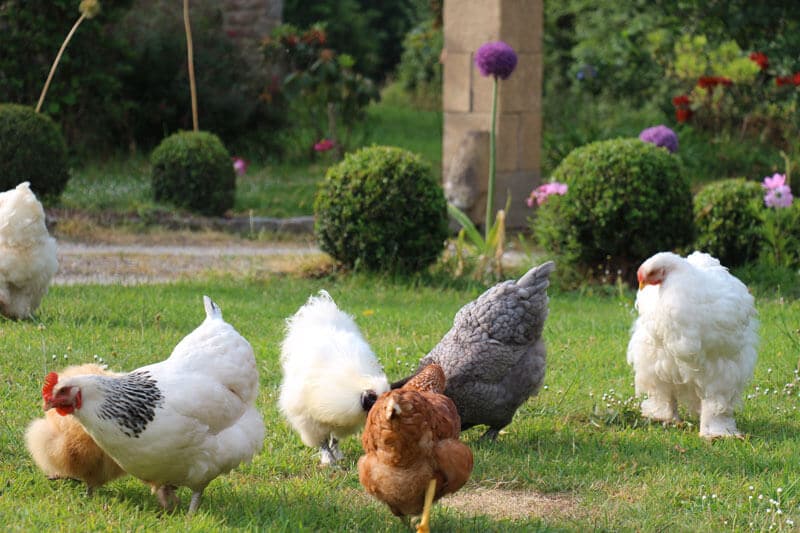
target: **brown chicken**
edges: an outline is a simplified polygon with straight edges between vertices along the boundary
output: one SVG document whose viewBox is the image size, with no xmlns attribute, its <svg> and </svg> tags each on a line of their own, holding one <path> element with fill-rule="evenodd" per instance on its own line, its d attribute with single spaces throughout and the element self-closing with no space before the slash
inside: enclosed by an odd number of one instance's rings
<svg viewBox="0 0 800 533">
<path fill-rule="evenodd" d="M 87 494 L 91 494 L 93 489 L 125 474 L 123 469 L 97 445 L 74 416 L 61 416 L 54 410 L 48 410 L 44 417 L 33 421 L 29 426 L 25 435 L 26 445 L 35 463 L 50 479 L 68 478 L 84 481 L 87 485 Z M 67 367 L 58 374 L 60 378 L 87 374 L 114 375 L 94 363 Z"/>
<path fill-rule="evenodd" d="M 434 501 L 461 488 L 467 482 L 473 467 L 473 457 L 469 447 L 459 441 L 460 419 L 455 405 L 452 400 L 442 394 L 445 388 L 445 377 L 441 366 L 432 363 L 411 379 L 401 388 L 387 392 L 380 396 L 369 413 L 361 441 L 365 452 L 358 462 L 359 480 L 369 494 L 388 505 L 393 514 L 402 517 L 422 514 L 425 501 L 425 494 L 431 480 L 436 480 Z"/>
</svg>

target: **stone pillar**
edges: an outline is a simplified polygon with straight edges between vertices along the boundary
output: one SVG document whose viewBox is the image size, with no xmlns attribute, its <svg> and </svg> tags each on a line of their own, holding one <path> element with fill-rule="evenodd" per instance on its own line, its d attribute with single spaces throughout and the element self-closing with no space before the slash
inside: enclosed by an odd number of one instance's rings
<svg viewBox="0 0 800 533">
<path fill-rule="evenodd" d="M 451 175 L 451 170 L 463 165 L 456 162 L 462 143 L 475 143 L 474 131 L 489 131 L 491 123 L 491 99 L 493 78 L 481 76 L 474 64 L 474 52 L 485 42 L 501 40 L 512 46 L 518 55 L 518 65 L 509 79 L 500 81 L 497 118 L 495 204 L 495 211 L 504 208 L 508 191 L 511 196 L 511 205 L 507 219 L 507 227 L 522 228 L 530 211 L 525 202 L 532 189 L 540 183 L 541 124 L 543 0 L 444 0 L 444 75 L 443 98 L 444 117 L 443 150 L 443 174 L 446 190 L 448 179 L 460 179 Z M 475 222 L 482 223 L 485 210 L 488 168 L 474 169 L 479 174 L 480 190 L 474 194 L 476 205 L 467 209 Z M 480 212 L 481 216 L 476 218 L 474 212 Z"/>
</svg>

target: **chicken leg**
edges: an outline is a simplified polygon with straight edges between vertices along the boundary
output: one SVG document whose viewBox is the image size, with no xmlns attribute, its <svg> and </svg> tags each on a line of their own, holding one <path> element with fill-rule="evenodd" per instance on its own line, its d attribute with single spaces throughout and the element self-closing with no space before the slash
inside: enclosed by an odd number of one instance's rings
<svg viewBox="0 0 800 533">
<path fill-rule="evenodd" d="M 430 533 L 430 514 L 436 488 L 436 480 L 434 477 L 429 483 L 425 496 L 423 511 L 420 522 L 417 527 L 416 533 Z"/>
</svg>

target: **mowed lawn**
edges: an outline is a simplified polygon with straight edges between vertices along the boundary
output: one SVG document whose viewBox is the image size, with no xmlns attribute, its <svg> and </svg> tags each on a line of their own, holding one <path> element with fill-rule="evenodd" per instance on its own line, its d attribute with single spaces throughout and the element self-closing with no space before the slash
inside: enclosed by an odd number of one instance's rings
<svg viewBox="0 0 800 533">
<path fill-rule="evenodd" d="M 219 278 L 159 286 L 119 287 L 88 286 L 52 287 L 34 321 L 0 321 L 0 523 L 5 531 L 157 530 L 162 531 L 213 531 L 238 529 L 268 531 L 407 531 L 385 506 L 367 497 L 358 483 L 356 462 L 362 450 L 357 435 L 343 442 L 344 468 L 321 469 L 314 451 L 304 447 L 280 416 L 276 404 L 280 380 L 279 351 L 285 319 L 322 287 L 328 290 L 340 306 L 353 315 L 385 367 L 390 380 L 405 376 L 450 327 L 455 311 L 482 291 L 479 286 L 355 276 L 337 279 L 311 280 L 276 276 L 245 280 Z M 551 294 L 551 310 L 545 333 L 548 349 L 546 387 L 520 409 L 514 421 L 495 443 L 477 442 L 483 428 L 470 429 L 462 436 L 476 454 L 474 474 L 462 491 L 434 506 L 432 531 L 638 530 L 643 531 L 793 530 L 800 521 L 798 375 L 800 303 L 773 297 L 758 297 L 762 341 L 755 376 L 736 420 L 749 437 L 708 443 L 698 437 L 695 418 L 682 427 L 664 427 L 640 419 L 633 399 L 633 375 L 624 358 L 633 313 L 633 292 L 615 294 L 586 291 Z M 42 415 L 40 389 L 46 372 L 102 358 L 113 370 L 129 370 L 167 357 L 174 345 L 204 319 L 201 295 L 208 294 L 221 306 L 225 318 L 253 343 L 259 364 L 261 388 L 258 404 L 268 427 L 263 450 L 252 462 L 210 483 L 197 515 L 186 517 L 189 492 L 181 489 L 182 506 L 173 516 L 161 513 L 146 484 L 129 477 L 112 482 L 87 499 L 83 485 L 68 481 L 49 481 L 32 463 L 22 439 L 27 423 Z"/>
</svg>

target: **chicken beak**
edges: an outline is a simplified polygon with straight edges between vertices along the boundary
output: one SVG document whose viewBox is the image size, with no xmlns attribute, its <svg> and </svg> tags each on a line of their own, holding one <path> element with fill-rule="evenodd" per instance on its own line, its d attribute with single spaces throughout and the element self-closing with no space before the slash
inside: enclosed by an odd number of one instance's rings
<svg viewBox="0 0 800 533">
<path fill-rule="evenodd" d="M 644 287 L 646 284 L 643 279 L 640 279 L 639 282 L 639 290 L 641 291 Z"/>
</svg>

